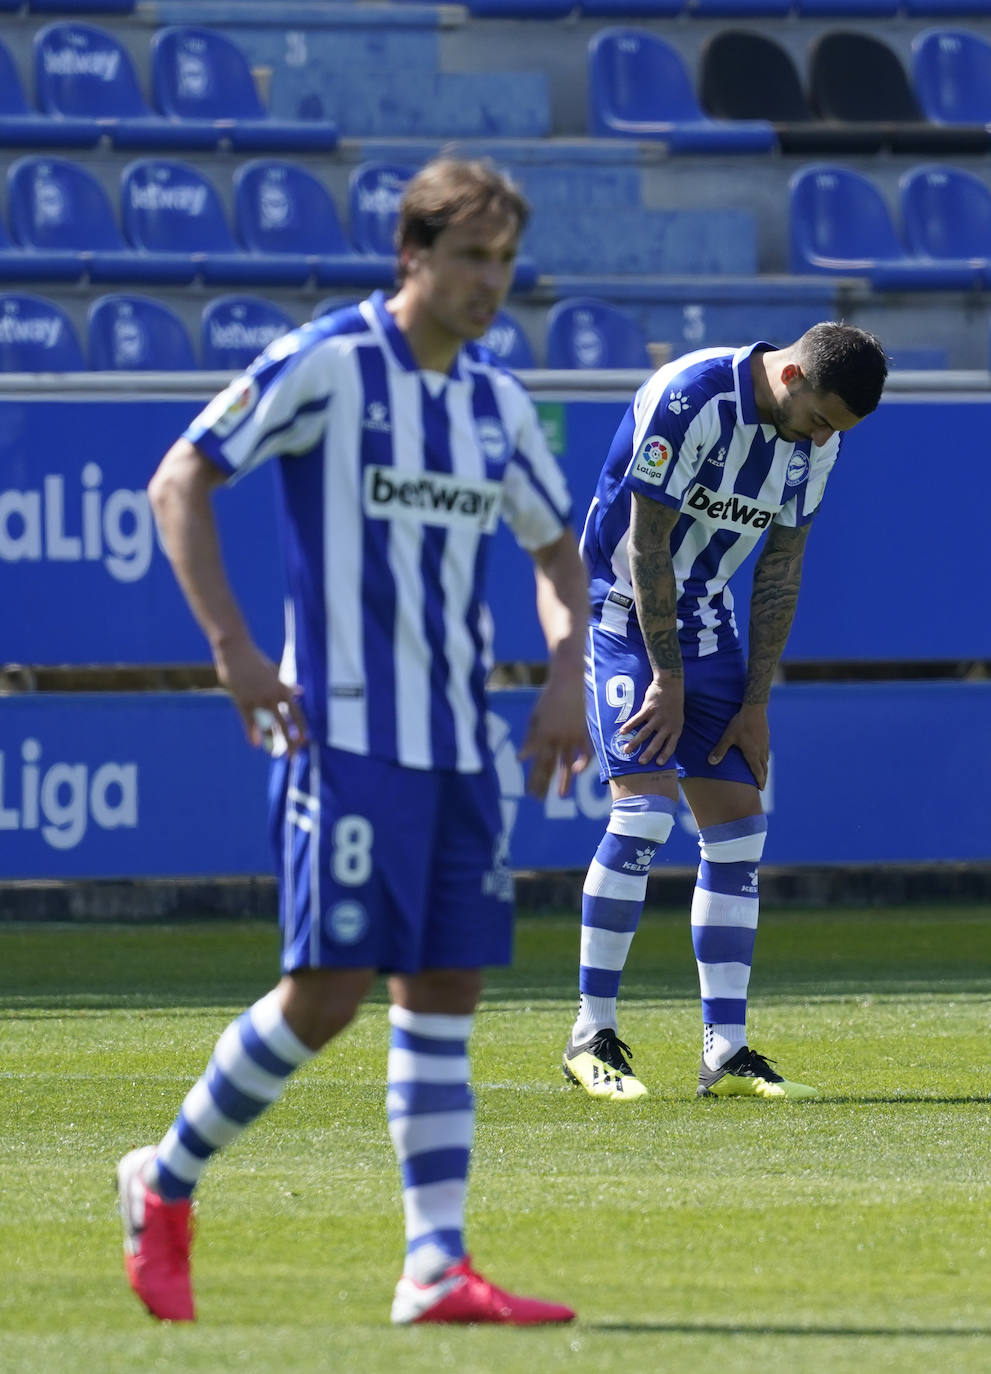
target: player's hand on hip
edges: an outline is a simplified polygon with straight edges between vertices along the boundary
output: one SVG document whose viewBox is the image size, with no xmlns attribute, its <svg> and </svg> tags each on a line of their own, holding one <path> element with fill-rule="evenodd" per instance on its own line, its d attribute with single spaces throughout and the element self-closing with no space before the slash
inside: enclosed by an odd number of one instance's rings
<svg viewBox="0 0 991 1374">
<path fill-rule="evenodd" d="M 619 734 L 626 737 L 622 749 L 629 755 L 637 754 L 637 762 L 642 765 L 650 763 L 656 766 L 665 763 L 674 752 L 684 724 L 684 691 L 682 679 L 672 678 L 663 684 L 653 681 L 645 693 L 643 703 L 619 729 Z"/>
<path fill-rule="evenodd" d="M 743 706 L 729 722 L 720 740 L 708 757 L 708 762 L 714 766 L 721 762 L 730 748 L 735 747 L 739 749 L 755 777 L 758 788 L 762 790 L 767 783 L 770 749 L 766 706 L 759 704 L 748 704 Z"/>
<path fill-rule="evenodd" d="M 299 689 L 280 681 L 277 667 L 250 639 L 246 639 L 217 648 L 214 655 L 219 681 L 231 696 L 240 716 L 250 743 L 269 752 L 295 752 L 308 744 L 308 732 L 299 697 Z"/>
<path fill-rule="evenodd" d="M 575 777 L 588 765 L 591 751 L 585 720 L 583 691 L 580 679 L 576 682 L 562 680 L 548 680 L 542 690 L 529 721 L 525 738 L 519 752 L 519 758 L 532 760 L 526 785 L 528 793 L 535 797 L 544 798 L 556 771 L 558 775 L 558 792 L 560 796 L 568 795 Z"/>
</svg>

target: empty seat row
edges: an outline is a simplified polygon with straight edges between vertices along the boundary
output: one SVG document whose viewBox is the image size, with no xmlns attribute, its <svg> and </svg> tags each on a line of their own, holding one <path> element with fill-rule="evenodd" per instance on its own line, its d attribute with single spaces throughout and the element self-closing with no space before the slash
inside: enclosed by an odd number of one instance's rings
<svg viewBox="0 0 991 1374">
<path fill-rule="evenodd" d="M 241 165 L 234 174 L 235 237 L 217 189 L 205 175 L 187 163 L 161 158 L 142 158 L 124 168 L 120 180 L 120 226 L 104 186 L 84 167 L 68 159 L 29 156 L 17 160 L 8 170 L 7 201 L 12 244 L 0 238 L 0 273 L 22 280 L 70 280 L 86 276 L 95 281 L 189 281 L 302 284 L 311 279 L 323 284 L 384 285 L 393 281 L 394 263 L 391 236 L 404 181 L 393 178 L 388 167 L 373 163 L 355 169 L 349 190 L 351 241 L 346 238 L 332 197 L 320 181 L 302 168 L 283 161 L 260 159 Z"/>
<path fill-rule="evenodd" d="M 589 46 L 589 127 L 593 134 L 663 139 L 673 151 L 763 151 L 774 145 L 786 152 L 874 152 L 883 148 L 909 153 L 986 152 L 991 146 L 991 42 L 964 29 L 931 29 L 913 39 L 911 82 L 898 54 L 879 37 L 862 31 L 825 32 L 810 45 L 808 91 L 788 51 L 772 37 L 756 30 L 720 31 L 702 46 L 697 97 L 680 52 L 671 44 L 648 31 L 617 26 L 594 35 Z"/>
<path fill-rule="evenodd" d="M 168 26 L 157 31 L 151 40 L 150 55 L 154 110 L 145 102 L 129 52 L 113 33 L 94 25 L 68 21 L 49 24 L 34 36 L 34 68 L 37 109 L 31 109 L 11 53 L 0 43 L 0 141 L 13 146 L 93 146 L 105 136 L 117 147 L 211 149 L 225 142 L 237 150 L 332 150 L 338 143 L 338 130 L 330 120 L 275 120 L 262 103 L 246 56 L 232 39 L 217 31 L 191 26 Z"/>
<path fill-rule="evenodd" d="M 7 292 L 0 295 L 0 372 L 127 371 L 239 370 L 245 368 L 271 342 L 297 325 L 287 311 L 262 298 L 231 294 L 208 301 L 200 318 L 199 359 L 181 316 L 162 301 L 146 296 L 118 293 L 103 295 L 91 303 L 87 314 L 85 350 L 69 315 L 54 301 L 34 294 Z M 591 297 L 559 301 L 547 313 L 546 366 L 556 369 L 649 368 L 646 340 L 633 318 L 616 307 Z M 520 323 L 504 309 L 482 341 L 505 366 L 518 370 L 535 367 L 534 351 Z M 316 305 L 313 318 L 354 301 L 331 298 Z"/>
<path fill-rule="evenodd" d="M 900 230 L 879 187 L 866 175 L 845 167 L 823 163 L 804 167 L 790 182 L 790 267 L 793 272 L 867 277 L 877 290 L 991 288 L 991 190 L 975 173 L 941 163 L 921 165 L 901 175 L 898 190 Z"/>
</svg>

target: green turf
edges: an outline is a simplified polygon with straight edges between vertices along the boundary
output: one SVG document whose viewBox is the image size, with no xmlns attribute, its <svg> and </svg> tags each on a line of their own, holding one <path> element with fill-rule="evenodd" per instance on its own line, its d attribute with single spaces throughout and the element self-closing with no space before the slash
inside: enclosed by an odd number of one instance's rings
<svg viewBox="0 0 991 1374">
<path fill-rule="evenodd" d="M 567 1330 L 391 1329 L 387 1311 L 402 1252 L 399 1189 L 384 1119 L 385 1005 L 380 989 L 348 1035 L 298 1076 L 280 1104 L 211 1166 L 202 1184 L 195 1270 L 200 1320 L 194 1327 L 161 1327 L 145 1317 L 124 1283 L 110 1177 L 118 1155 L 163 1133 L 227 1021 L 273 982 L 277 941 L 269 926 L 230 923 L 136 928 L 0 926 L 0 1369 L 35 1374 L 114 1374 L 118 1371 L 339 1371 L 343 1374 L 541 1374 L 545 1371 L 811 1374 L 987 1370 L 991 1364 L 989 1015 L 991 912 L 987 907 L 765 913 L 752 989 L 751 1040 L 791 1075 L 826 1088 L 819 1103 L 699 1102 L 694 1097 L 700 1023 L 686 917 L 658 912 L 644 919 L 627 976 L 621 1028 L 652 1095 L 636 1105 L 597 1104 L 563 1082 L 558 1063 L 575 1002 L 576 918 L 521 919 L 515 968 L 492 974 L 473 1040 L 478 1123 L 468 1237 L 480 1266 L 506 1285 L 574 1303 L 581 1319 Z"/>
</svg>

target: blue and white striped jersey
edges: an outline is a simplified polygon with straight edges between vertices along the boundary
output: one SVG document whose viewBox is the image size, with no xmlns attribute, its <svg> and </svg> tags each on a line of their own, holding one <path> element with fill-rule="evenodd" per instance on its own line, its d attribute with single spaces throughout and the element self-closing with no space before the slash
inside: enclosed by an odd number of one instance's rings
<svg viewBox="0 0 991 1374">
<path fill-rule="evenodd" d="M 794 443 L 779 439 L 773 426 L 758 421 L 750 369 L 750 354 L 772 345 L 757 343 L 735 351 L 713 348 L 684 355 L 658 370 L 642 385 L 617 431 L 599 479 L 582 536 L 582 553 L 589 571 L 593 614 L 606 628 L 621 635 L 638 632 L 628 556 L 631 492 L 639 492 L 682 511 L 671 540 L 678 593 L 678 626 L 683 656 L 702 658 L 734 643 L 737 637 L 729 579 L 750 554 L 771 522 L 794 526 L 808 524 L 822 500 L 826 480 L 839 451 L 840 435 L 834 435 L 821 448 L 806 440 Z"/>
<path fill-rule="evenodd" d="M 449 375 L 420 370 L 378 292 L 370 300 L 318 320 L 280 338 L 193 421 L 184 435 L 234 478 L 276 457 L 288 590 L 283 680 L 300 684 L 312 736 L 342 750 L 394 760 L 409 767 L 480 771 L 488 757 L 483 686 L 491 663 L 491 622 L 482 594 L 487 546 L 501 514 L 522 546 L 530 552 L 557 540 L 570 519 L 570 498 L 561 472 L 547 445 L 533 403 L 518 382 L 476 344 L 463 346 Z"/>
</svg>

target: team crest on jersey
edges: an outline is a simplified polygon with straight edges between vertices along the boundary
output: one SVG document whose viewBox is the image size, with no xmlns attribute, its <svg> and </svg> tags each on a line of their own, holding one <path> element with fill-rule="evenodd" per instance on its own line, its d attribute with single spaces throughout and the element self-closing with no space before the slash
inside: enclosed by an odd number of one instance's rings
<svg viewBox="0 0 991 1374">
<path fill-rule="evenodd" d="M 796 451 L 789 460 L 786 473 L 786 485 L 790 487 L 798 486 L 807 479 L 810 468 L 810 457 L 801 451 Z"/>
<path fill-rule="evenodd" d="M 665 466 L 673 454 L 669 442 L 659 435 L 650 435 L 641 444 L 632 467 L 632 475 L 654 483 L 660 481 Z"/>
<path fill-rule="evenodd" d="M 206 408 L 202 418 L 207 429 L 222 439 L 228 437 L 254 409 L 259 399 L 258 383 L 252 377 L 243 377 L 236 380 L 214 398 Z"/>
<path fill-rule="evenodd" d="M 335 943 L 341 945 L 353 945 L 362 939 L 368 931 L 369 923 L 368 913 L 362 904 L 352 901 L 343 901 L 336 904 L 327 911 L 324 918 L 327 936 Z"/>
<path fill-rule="evenodd" d="M 476 433 L 484 455 L 489 462 L 497 463 L 506 461 L 508 454 L 508 441 L 502 426 L 495 417 L 481 417 L 476 423 Z"/>
<path fill-rule="evenodd" d="M 366 407 L 365 416 L 362 423 L 362 429 L 386 433 L 391 432 L 391 424 L 389 418 L 388 406 L 382 401 L 372 401 Z"/>
</svg>

